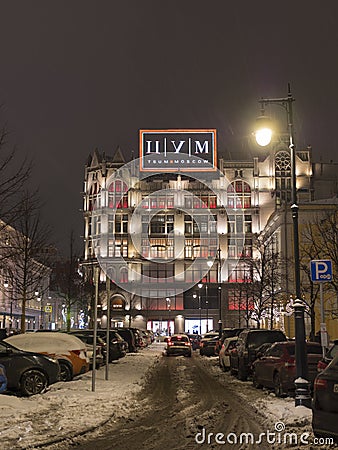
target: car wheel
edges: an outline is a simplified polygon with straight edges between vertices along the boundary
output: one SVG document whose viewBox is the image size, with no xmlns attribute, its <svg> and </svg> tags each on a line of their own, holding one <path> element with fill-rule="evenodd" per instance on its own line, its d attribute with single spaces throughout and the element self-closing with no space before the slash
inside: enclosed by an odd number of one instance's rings
<svg viewBox="0 0 338 450">
<path fill-rule="evenodd" d="M 41 371 L 34 369 L 25 371 L 21 377 L 20 384 L 20 390 L 23 395 L 29 396 L 42 393 L 46 388 L 48 383 L 46 375 Z"/>
<path fill-rule="evenodd" d="M 223 363 L 222 359 L 219 359 L 219 365 L 221 369 L 221 370 L 225 372 L 226 370 L 226 369 Z"/>
<path fill-rule="evenodd" d="M 247 379 L 247 375 L 246 371 L 241 363 L 239 363 L 238 372 L 238 379 L 242 381 L 246 381 Z"/>
<path fill-rule="evenodd" d="M 256 370 L 253 370 L 252 379 L 253 386 L 257 389 L 262 389 L 263 387 L 263 385 L 258 382 L 257 375 L 255 371 Z"/>
<path fill-rule="evenodd" d="M 230 375 L 235 376 L 236 376 L 237 372 L 230 364 Z"/>
<path fill-rule="evenodd" d="M 275 373 L 273 381 L 274 381 L 274 392 L 276 396 L 277 397 L 281 397 L 285 396 L 285 392 L 283 390 L 281 382 L 279 373 Z"/>
<path fill-rule="evenodd" d="M 71 381 L 73 378 L 72 371 L 68 364 L 64 362 L 59 362 L 60 368 L 60 381 L 65 381 L 63 382 Z"/>
</svg>

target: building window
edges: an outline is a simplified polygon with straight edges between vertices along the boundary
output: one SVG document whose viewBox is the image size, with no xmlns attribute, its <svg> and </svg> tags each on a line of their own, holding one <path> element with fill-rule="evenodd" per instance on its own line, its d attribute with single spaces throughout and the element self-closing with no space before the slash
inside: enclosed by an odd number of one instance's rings
<svg viewBox="0 0 338 450">
<path fill-rule="evenodd" d="M 251 189 L 248 183 L 241 180 L 237 180 L 228 185 L 227 191 L 227 202 L 228 208 L 235 209 L 246 209 L 251 208 Z"/>
<path fill-rule="evenodd" d="M 110 185 L 108 189 L 108 204 L 109 208 L 128 208 L 128 188 L 126 184 L 126 183 L 121 180 L 114 180 Z"/>
<path fill-rule="evenodd" d="M 151 264 L 142 266 L 142 275 L 154 279 L 151 281 L 160 283 L 163 282 L 167 282 L 174 281 L 174 264 L 152 263 Z"/>
<path fill-rule="evenodd" d="M 170 214 L 156 214 L 155 216 L 151 218 L 150 225 L 150 233 L 151 235 L 155 234 L 159 234 L 163 235 L 171 233 L 174 229 L 174 215 Z"/>
<path fill-rule="evenodd" d="M 276 200 L 277 204 L 291 201 L 291 159 L 289 153 L 285 151 L 281 151 L 276 154 L 275 159 L 275 186 Z"/>
<path fill-rule="evenodd" d="M 128 232 L 128 214 L 116 214 L 115 217 L 115 233 L 118 234 L 127 234 Z"/>
</svg>

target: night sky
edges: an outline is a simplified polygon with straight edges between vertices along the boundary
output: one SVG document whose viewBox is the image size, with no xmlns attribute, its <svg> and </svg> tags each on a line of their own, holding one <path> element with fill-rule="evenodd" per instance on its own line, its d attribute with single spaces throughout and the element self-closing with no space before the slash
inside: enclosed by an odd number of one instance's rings
<svg viewBox="0 0 338 450">
<path fill-rule="evenodd" d="M 84 165 L 90 152 L 97 148 L 111 155 L 119 145 L 127 158 L 138 151 L 138 130 L 144 128 L 216 128 L 218 132 L 219 151 L 236 158 L 236 152 L 249 138 L 253 122 L 259 114 L 259 97 L 286 97 L 288 81 L 295 99 L 294 108 L 297 148 L 312 145 L 314 160 L 337 160 L 338 78 L 338 2 L 281 1 L 171 0 L 108 0 L 29 0 L 1 0 L 0 51 L 1 58 L 0 79 L 0 118 L 11 132 L 10 143 L 17 145 L 21 156 L 28 156 L 34 160 L 34 179 L 46 204 L 44 210 L 47 219 L 55 229 L 58 244 L 65 252 L 70 231 L 74 227 L 80 247 L 83 230 L 81 213 Z M 285 122 L 285 113 L 273 107 L 271 114 Z"/>
</svg>

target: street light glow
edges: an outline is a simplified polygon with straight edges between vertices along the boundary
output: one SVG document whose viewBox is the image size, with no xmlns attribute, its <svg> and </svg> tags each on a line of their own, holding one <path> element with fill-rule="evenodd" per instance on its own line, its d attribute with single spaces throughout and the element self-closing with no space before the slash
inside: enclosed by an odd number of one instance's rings
<svg viewBox="0 0 338 450">
<path fill-rule="evenodd" d="M 272 130 L 269 128 L 265 127 L 260 129 L 255 132 L 255 137 L 257 144 L 263 147 L 264 147 L 270 144 L 272 137 Z"/>
</svg>

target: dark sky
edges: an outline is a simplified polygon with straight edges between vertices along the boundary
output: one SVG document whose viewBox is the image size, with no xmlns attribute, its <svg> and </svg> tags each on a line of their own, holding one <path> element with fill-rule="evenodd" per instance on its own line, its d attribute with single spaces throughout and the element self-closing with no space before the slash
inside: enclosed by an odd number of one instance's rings
<svg viewBox="0 0 338 450">
<path fill-rule="evenodd" d="M 312 145 L 314 160 L 337 160 L 338 136 L 338 2 L 281 1 L 171 0 L 29 0 L 1 1 L 0 32 L 0 87 L 1 119 L 7 122 L 13 144 L 17 144 L 22 155 L 28 155 L 35 160 L 34 177 L 46 206 L 46 217 L 54 227 L 59 245 L 67 251 L 67 241 L 72 226 L 78 236 L 83 233 L 81 212 L 84 165 L 88 155 L 96 147 L 110 155 L 119 145 L 127 156 L 138 149 L 138 129 L 145 128 L 214 128 L 218 130 L 219 151 L 235 149 L 248 138 L 253 121 L 259 113 L 258 98 L 263 97 L 282 97 L 287 95 L 287 82 L 291 83 L 295 101 L 296 147 Z M 285 113 L 273 111 L 284 121 Z"/>
</svg>

